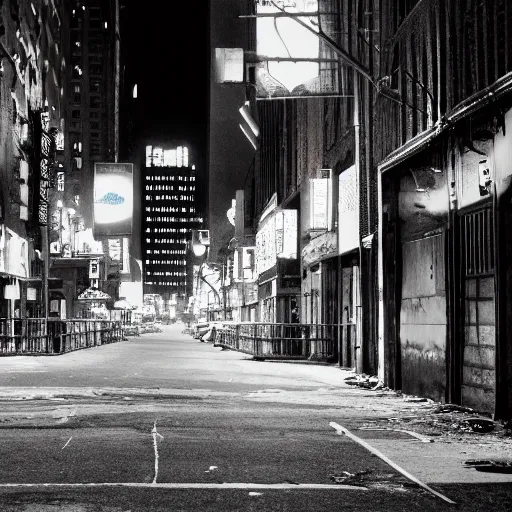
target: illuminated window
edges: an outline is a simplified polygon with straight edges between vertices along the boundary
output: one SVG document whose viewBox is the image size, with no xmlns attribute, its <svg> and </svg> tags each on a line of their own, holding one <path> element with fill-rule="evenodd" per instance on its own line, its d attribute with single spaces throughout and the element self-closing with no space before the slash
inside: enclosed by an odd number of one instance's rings
<svg viewBox="0 0 512 512">
<path fill-rule="evenodd" d="M 73 89 L 74 91 L 73 98 L 73 102 L 76 103 L 80 104 L 81 100 L 81 91 L 80 86 L 79 84 L 75 84 Z"/>
</svg>

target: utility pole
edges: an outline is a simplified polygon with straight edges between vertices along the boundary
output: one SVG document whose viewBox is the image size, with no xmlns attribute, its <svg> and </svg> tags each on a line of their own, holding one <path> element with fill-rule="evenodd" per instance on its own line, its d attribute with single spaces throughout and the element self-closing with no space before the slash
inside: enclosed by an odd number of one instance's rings
<svg viewBox="0 0 512 512">
<path fill-rule="evenodd" d="M 115 54 L 114 99 L 114 162 L 118 163 L 119 157 L 119 141 L 120 107 L 119 109 L 120 99 L 120 13 L 119 0 L 115 0 L 115 19 L 114 26 Z"/>
</svg>

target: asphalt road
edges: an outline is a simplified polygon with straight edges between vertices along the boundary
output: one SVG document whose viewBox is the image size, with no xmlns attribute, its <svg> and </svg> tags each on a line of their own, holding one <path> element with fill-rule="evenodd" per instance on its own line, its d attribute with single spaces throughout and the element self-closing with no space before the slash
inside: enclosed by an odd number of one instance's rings
<svg viewBox="0 0 512 512">
<path fill-rule="evenodd" d="M 181 333 L 176 325 L 158 334 L 56 357 L 0 358 L 0 511 L 84 512 L 97 511 L 296 511 L 344 510 L 363 511 L 454 510 L 451 506 L 415 485 L 370 452 L 347 437 L 338 435 L 329 424 L 333 421 L 350 428 L 363 419 L 379 413 L 377 403 L 363 403 L 342 386 L 342 371 L 332 367 L 252 361 L 249 357 L 203 344 Z M 484 489 L 477 486 L 440 485 L 435 488 L 456 500 L 463 510 L 508 510 L 510 487 L 503 485 Z M 357 433 L 371 442 L 371 436 L 395 436 L 398 442 L 403 434 L 385 432 Z"/>
</svg>

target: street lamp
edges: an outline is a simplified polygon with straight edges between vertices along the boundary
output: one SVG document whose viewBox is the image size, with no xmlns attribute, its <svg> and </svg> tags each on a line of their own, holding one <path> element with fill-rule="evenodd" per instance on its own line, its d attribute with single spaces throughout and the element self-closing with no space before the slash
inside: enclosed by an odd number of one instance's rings
<svg viewBox="0 0 512 512">
<path fill-rule="evenodd" d="M 68 208 L 67 212 L 68 216 L 68 223 L 70 234 L 69 233 L 70 249 L 71 253 L 73 256 L 75 249 L 75 221 L 74 217 L 76 213 L 75 209 L 73 208 Z"/>
<path fill-rule="evenodd" d="M 59 246 L 61 253 L 62 251 L 62 238 L 63 220 L 62 222 L 63 214 L 63 204 L 62 200 L 59 199 L 56 205 L 59 212 Z"/>
<path fill-rule="evenodd" d="M 191 244 L 192 250 L 195 256 L 200 257 L 204 255 L 209 247 L 210 243 L 209 230 L 192 230 L 192 237 Z"/>
</svg>

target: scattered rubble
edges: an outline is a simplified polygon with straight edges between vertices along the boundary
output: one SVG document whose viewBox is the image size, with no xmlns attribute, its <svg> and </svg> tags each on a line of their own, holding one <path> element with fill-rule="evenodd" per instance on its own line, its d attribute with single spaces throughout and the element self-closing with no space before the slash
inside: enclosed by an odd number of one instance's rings
<svg viewBox="0 0 512 512">
<path fill-rule="evenodd" d="M 391 423 L 393 428 L 389 430 L 402 430 L 413 431 L 432 442 L 434 437 L 440 442 L 453 442 L 455 438 L 466 443 L 475 443 L 482 442 L 482 435 L 488 442 L 495 441 L 498 437 L 509 445 L 512 451 L 512 420 L 504 422 L 493 421 L 488 413 L 477 411 L 470 407 L 449 403 L 443 404 L 428 398 L 405 394 L 400 391 L 394 391 L 384 387 L 377 377 L 363 374 L 353 374 L 343 380 L 346 384 L 366 390 L 380 391 L 384 390 L 389 393 L 374 396 L 382 396 L 393 395 L 398 398 L 402 398 L 404 405 L 407 404 L 407 410 L 397 410 L 396 416 L 378 419 L 371 424 L 371 428 L 378 428 Z M 367 428 L 369 424 L 365 423 L 363 428 Z"/>
<path fill-rule="evenodd" d="M 341 474 L 336 474 L 330 475 L 330 479 L 337 484 L 361 483 L 362 477 L 371 474 L 372 470 L 362 470 L 364 471 L 359 471 L 355 473 L 351 473 L 347 471 L 342 471 Z"/>
<path fill-rule="evenodd" d="M 475 410 L 471 408 L 458 405 L 454 404 L 440 404 L 433 412 L 433 413 L 438 414 L 442 413 L 455 412 L 464 412 L 471 413 L 471 414 L 475 413 Z"/>
<path fill-rule="evenodd" d="M 379 380 L 377 376 L 370 376 L 363 374 L 355 374 L 349 376 L 344 379 L 344 382 L 349 385 L 354 386 L 360 387 L 365 389 L 378 390 L 390 390 L 384 386 L 383 382 Z"/>
</svg>

